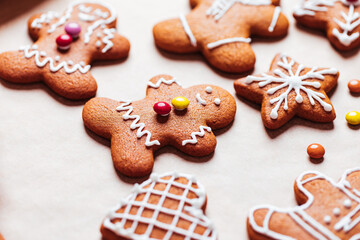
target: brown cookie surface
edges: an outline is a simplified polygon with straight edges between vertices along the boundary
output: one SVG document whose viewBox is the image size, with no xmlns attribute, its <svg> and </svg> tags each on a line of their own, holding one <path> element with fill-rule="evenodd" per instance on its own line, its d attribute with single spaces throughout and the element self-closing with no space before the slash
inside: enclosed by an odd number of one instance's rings
<svg viewBox="0 0 360 240">
<path fill-rule="evenodd" d="M 28 22 L 28 30 L 35 43 L 32 45 L 21 47 L 19 51 L 5 52 L 0 54 L 0 78 L 15 83 L 29 83 L 42 81 L 58 94 L 69 99 L 84 99 L 89 98 L 95 95 L 97 90 L 97 84 L 90 72 L 91 62 L 98 60 L 107 60 L 120 59 L 128 56 L 130 45 L 127 39 L 116 33 L 116 14 L 112 8 L 102 3 L 85 3 L 71 4 L 65 12 L 61 15 L 52 11 L 31 17 Z M 70 23 L 74 23 L 82 29 L 77 38 L 75 35 L 68 50 L 62 50 L 58 48 L 56 38 L 67 33 L 65 28 Z"/>
<path fill-rule="evenodd" d="M 360 46 L 360 0 L 304 0 L 301 4 L 294 12 L 294 16 L 299 23 L 307 27 L 321 30 L 326 32 L 328 38 L 333 45 L 338 49 L 344 51 L 356 48 Z"/>
<path fill-rule="evenodd" d="M 339 75 L 337 69 L 327 69 L 315 67 L 309 68 L 296 62 L 292 58 L 279 54 L 274 59 L 271 65 L 269 72 L 259 75 L 245 77 L 234 82 L 235 91 L 238 95 L 262 105 L 261 112 L 262 119 L 265 126 L 270 129 L 276 129 L 282 126 L 296 115 L 302 118 L 317 122 L 332 122 L 336 116 L 334 108 L 326 94 L 336 86 Z"/>
<path fill-rule="evenodd" d="M 295 194 L 299 207 L 284 209 L 266 205 L 253 208 L 249 213 L 248 222 L 248 233 L 251 239 L 278 239 L 282 240 L 301 239 L 314 239 L 351 240 L 359 239 L 360 235 L 360 169 L 353 169 L 345 172 L 341 180 L 337 183 L 328 177 L 318 172 L 307 172 L 298 177 L 295 183 Z"/>
<path fill-rule="evenodd" d="M 216 138 L 212 131 L 227 126 L 233 121 L 236 111 L 236 104 L 232 95 L 220 87 L 209 85 L 200 85 L 187 88 L 182 88 L 176 79 L 168 75 L 160 75 L 153 78 L 148 82 L 146 98 L 136 101 L 117 101 L 105 98 L 95 98 L 86 103 L 83 110 L 83 119 L 86 127 L 99 135 L 111 140 L 111 148 L 113 161 L 116 169 L 123 174 L 134 177 L 148 175 L 152 170 L 154 161 L 153 152 L 165 146 L 170 145 L 192 156 L 205 156 L 211 154 L 216 148 Z M 154 104 L 161 101 L 170 105 L 173 99 L 181 96 L 186 98 L 190 103 L 185 110 L 177 110 L 173 107 L 168 116 L 162 116 L 156 113 L 153 108 Z"/>
<path fill-rule="evenodd" d="M 140 240 L 145 239 L 158 240 L 183 240 L 187 239 L 198 240 L 217 240 L 217 233 L 211 221 L 204 214 L 206 206 L 206 195 L 204 187 L 191 175 L 176 173 L 166 173 L 161 175 L 152 174 L 149 180 L 135 186 L 132 194 L 122 201 L 119 205 L 114 208 L 105 219 L 101 227 L 102 236 L 106 240 Z"/>
<path fill-rule="evenodd" d="M 286 35 L 289 24 L 287 18 L 281 12 L 279 0 L 253 0 L 249 1 L 245 0 L 191 0 L 192 12 L 186 16 L 182 15 L 178 18 L 165 21 L 158 24 L 154 27 L 153 32 L 156 45 L 160 48 L 164 50 L 176 53 L 182 53 L 201 52 L 211 65 L 223 71 L 240 73 L 253 69 L 255 62 L 255 55 L 250 45 L 252 35 L 264 37 L 278 37 Z"/>
</svg>

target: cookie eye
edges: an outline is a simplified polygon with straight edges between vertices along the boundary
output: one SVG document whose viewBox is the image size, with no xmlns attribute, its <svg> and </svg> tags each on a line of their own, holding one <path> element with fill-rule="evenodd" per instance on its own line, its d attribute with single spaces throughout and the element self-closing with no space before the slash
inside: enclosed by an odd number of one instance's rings
<svg viewBox="0 0 360 240">
<path fill-rule="evenodd" d="M 214 101 L 215 105 L 219 106 L 221 104 L 221 100 L 218 98 L 217 97 Z"/>
<path fill-rule="evenodd" d="M 209 86 L 205 88 L 205 91 L 209 94 L 211 94 L 213 91 L 213 89 Z"/>
</svg>

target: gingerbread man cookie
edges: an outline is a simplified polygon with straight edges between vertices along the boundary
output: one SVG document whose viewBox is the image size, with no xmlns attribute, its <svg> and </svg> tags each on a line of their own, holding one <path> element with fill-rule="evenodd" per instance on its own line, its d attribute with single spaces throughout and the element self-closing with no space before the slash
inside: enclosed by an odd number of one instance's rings
<svg viewBox="0 0 360 240">
<path fill-rule="evenodd" d="M 111 148 L 114 165 L 119 172 L 128 176 L 135 177 L 148 175 L 152 170 L 154 162 L 153 152 L 167 145 L 173 146 L 187 154 L 194 156 L 204 156 L 212 153 L 216 146 L 216 138 L 212 131 L 227 126 L 233 121 L 236 111 L 236 103 L 232 95 L 220 87 L 208 85 L 199 85 L 185 89 L 181 87 L 176 79 L 167 75 L 160 75 L 153 78 L 148 82 L 146 98 L 138 101 L 119 101 L 103 98 L 95 98 L 86 103 L 83 110 L 83 119 L 86 127 L 98 134 L 111 140 Z"/>
<path fill-rule="evenodd" d="M 184 53 L 201 52 L 211 65 L 223 71 L 228 72 L 240 73 L 250 70 L 254 67 L 256 57 L 250 45 L 252 35 L 267 37 L 278 37 L 286 35 L 289 24 L 287 18 L 281 13 L 280 4 L 280 0 L 190 0 L 191 5 L 194 9 L 188 16 L 181 15 L 179 19 L 174 19 L 162 22 L 156 25 L 153 30 L 155 42 L 158 47 L 164 50 L 176 53 Z"/>
<path fill-rule="evenodd" d="M 248 231 L 250 238 L 254 240 L 263 239 L 292 240 L 299 239 L 342 240 L 353 240 L 360 239 L 360 168 L 346 171 L 341 180 L 337 183 L 323 174 L 316 172 L 308 172 L 301 175 L 295 182 L 295 194 L 299 207 L 284 209 L 266 205 L 253 208 L 249 213 L 248 222 Z"/>
<path fill-rule="evenodd" d="M 301 6 L 294 11 L 294 16 L 300 24 L 308 27 L 325 31 L 331 43 L 339 50 L 350 50 L 360 46 L 360 0 L 303 0 Z"/>
<path fill-rule="evenodd" d="M 29 83 L 42 81 L 58 94 L 69 99 L 84 99 L 89 98 L 95 95 L 97 90 L 97 85 L 95 80 L 90 73 L 90 63 L 96 60 L 107 60 L 124 58 L 128 56 L 130 45 L 127 39 L 116 33 L 116 15 L 113 9 L 102 3 L 85 3 L 79 3 L 71 4 L 65 12 L 61 15 L 52 11 L 42 14 L 38 14 L 30 18 L 28 24 L 28 28 L 31 36 L 36 42 L 32 45 L 21 47 L 19 51 L 0 53 L 0 78 L 11 82 L 20 83 Z"/>
<path fill-rule="evenodd" d="M 170 173 L 160 175 L 152 174 L 149 180 L 135 186 L 132 194 L 125 199 L 109 213 L 108 217 L 106 217 L 101 227 L 102 236 L 106 240 L 141 240 L 145 239 L 154 240 L 182 240 L 186 239 L 199 240 L 217 240 L 217 233 L 212 223 L 204 214 L 206 206 L 206 195 L 204 187 L 192 176 L 186 174 Z"/>
<path fill-rule="evenodd" d="M 261 113 L 264 124 L 267 128 L 276 129 L 282 126 L 296 115 L 303 118 L 316 122 L 332 122 L 336 116 L 335 111 L 326 93 L 336 86 L 339 75 L 337 69 L 327 69 L 315 67 L 308 68 L 301 64 L 295 62 L 292 58 L 279 54 L 274 59 L 271 65 L 270 72 L 255 76 L 250 76 L 238 80 L 233 83 L 237 94 L 243 97 L 262 105 Z"/>
</svg>

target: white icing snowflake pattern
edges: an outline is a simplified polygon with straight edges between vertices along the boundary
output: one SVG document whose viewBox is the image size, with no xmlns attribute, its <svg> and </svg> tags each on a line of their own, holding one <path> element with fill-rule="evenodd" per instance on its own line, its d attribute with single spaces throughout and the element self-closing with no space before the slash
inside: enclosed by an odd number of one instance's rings
<svg viewBox="0 0 360 240">
<path fill-rule="evenodd" d="M 337 28 L 333 28 L 333 34 L 346 46 L 348 46 L 357 39 L 359 38 L 359 32 L 353 33 L 351 34 L 352 31 L 359 26 L 360 26 L 360 15 L 357 11 L 356 13 L 355 10 L 354 5 L 350 5 L 348 14 L 344 13 L 346 12 L 341 12 L 341 15 L 345 22 L 343 22 L 336 18 L 334 18 L 334 21 L 338 24 L 340 28 L 343 32 L 341 34 Z"/>
<path fill-rule="evenodd" d="M 300 64 L 294 73 L 292 69 L 295 64 L 294 60 L 283 55 L 277 65 L 287 71 L 286 75 L 282 70 L 278 68 L 273 71 L 276 76 L 272 76 L 268 74 L 264 74 L 260 77 L 254 76 L 247 76 L 245 83 L 250 84 L 254 82 L 259 82 L 258 86 L 263 87 L 273 83 L 277 83 L 281 84 L 266 91 L 268 95 L 272 95 L 282 89 L 287 87 L 286 91 L 278 96 L 270 100 L 271 105 L 277 103 L 271 112 L 270 117 L 275 120 L 278 118 L 278 112 L 283 102 L 284 102 L 283 109 L 288 111 L 288 96 L 291 91 L 295 91 L 296 95 L 295 101 L 299 104 L 303 102 L 303 98 L 300 93 L 301 90 L 306 93 L 309 100 L 312 105 L 315 105 L 315 100 L 328 112 L 332 111 L 333 107 L 324 101 L 326 95 L 307 87 L 312 87 L 320 90 L 321 85 L 320 82 L 305 81 L 305 80 L 314 79 L 324 80 L 324 75 L 328 74 L 333 75 L 339 73 L 335 68 L 318 70 L 318 67 L 314 67 L 305 74 L 301 75 L 301 71 L 305 70 L 305 65 Z"/>
</svg>

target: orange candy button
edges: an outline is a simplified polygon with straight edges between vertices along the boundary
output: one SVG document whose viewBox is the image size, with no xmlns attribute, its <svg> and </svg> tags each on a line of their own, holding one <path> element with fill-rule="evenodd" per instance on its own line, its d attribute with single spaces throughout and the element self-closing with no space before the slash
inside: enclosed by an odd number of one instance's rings
<svg viewBox="0 0 360 240">
<path fill-rule="evenodd" d="M 325 154 L 325 150 L 323 146 L 319 144 L 314 144 L 316 143 L 312 144 L 308 146 L 307 151 L 308 155 L 312 158 L 317 159 L 323 158 L 323 157 Z"/>
<path fill-rule="evenodd" d="M 352 80 L 348 83 L 348 87 L 350 91 L 351 92 L 356 93 L 360 93 L 360 80 Z"/>
</svg>

